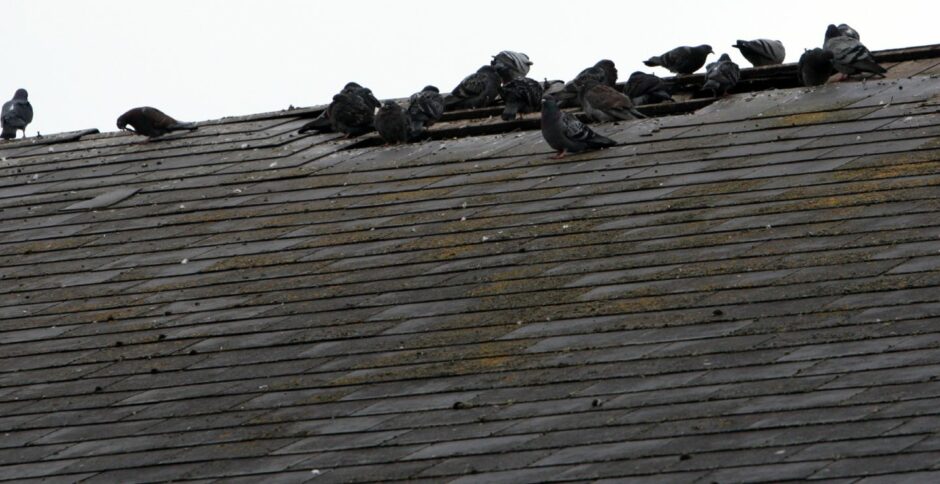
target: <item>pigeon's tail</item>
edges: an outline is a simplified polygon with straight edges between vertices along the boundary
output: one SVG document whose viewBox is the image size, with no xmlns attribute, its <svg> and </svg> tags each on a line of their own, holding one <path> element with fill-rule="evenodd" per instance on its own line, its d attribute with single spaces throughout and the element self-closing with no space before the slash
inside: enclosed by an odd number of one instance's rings
<svg viewBox="0 0 940 484">
<path fill-rule="evenodd" d="M 594 148 L 598 148 L 609 147 L 617 145 L 616 141 L 610 139 L 595 132 L 586 142 L 590 146 Z"/>
<path fill-rule="evenodd" d="M 8 140 L 16 137 L 17 128 L 12 127 L 8 126 L 4 126 L 0 134 L 0 138 Z"/>
<path fill-rule="evenodd" d="M 512 103 L 507 103 L 501 115 L 502 120 L 509 121 L 515 119 L 519 110 L 519 104 L 514 102 Z"/>
<path fill-rule="evenodd" d="M 660 57 L 661 56 L 653 56 L 648 59 L 648 60 L 642 62 L 649 67 L 660 66 L 662 65 L 662 61 Z"/>
<path fill-rule="evenodd" d="M 186 130 L 193 131 L 199 129 L 194 123 L 190 122 L 177 122 L 167 128 L 171 131 L 182 130 Z"/>
<path fill-rule="evenodd" d="M 632 107 L 627 110 L 636 118 L 639 119 L 645 119 L 648 117 L 647 116 L 643 114 L 643 113 Z"/>
<path fill-rule="evenodd" d="M 316 131 L 320 132 L 330 130 L 331 128 L 329 119 L 324 116 L 320 116 L 302 126 L 298 131 L 298 134 L 303 134 L 312 131 Z"/>
</svg>

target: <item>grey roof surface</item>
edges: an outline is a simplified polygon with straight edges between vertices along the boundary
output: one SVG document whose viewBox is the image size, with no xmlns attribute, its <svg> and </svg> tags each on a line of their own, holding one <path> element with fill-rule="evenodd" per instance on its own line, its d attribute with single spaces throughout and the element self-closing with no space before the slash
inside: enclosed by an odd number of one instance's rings
<svg viewBox="0 0 940 484">
<path fill-rule="evenodd" d="M 555 161 L 537 129 L 484 134 L 386 148 L 330 134 L 299 136 L 294 133 L 318 108 L 201 122 L 199 131 L 149 143 L 125 134 L 74 134 L 0 144 L 0 481 L 88 482 L 177 481 L 349 482 L 403 479 L 434 482 L 614 481 L 713 482 L 825 479 L 840 482 L 921 482 L 940 478 L 940 66 L 940 54 L 888 61 L 889 79 L 738 93 L 690 113 L 594 127 L 622 145 Z M 536 113 L 513 125 L 456 112 L 438 133 L 532 126 Z M 745 69 L 744 78 L 788 68 Z"/>
</svg>

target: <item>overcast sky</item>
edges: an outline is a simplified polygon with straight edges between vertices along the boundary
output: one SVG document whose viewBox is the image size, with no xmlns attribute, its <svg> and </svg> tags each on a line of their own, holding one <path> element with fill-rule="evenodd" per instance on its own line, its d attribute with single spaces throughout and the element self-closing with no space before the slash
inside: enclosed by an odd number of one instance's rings
<svg viewBox="0 0 940 484">
<path fill-rule="evenodd" d="M 772 38 L 784 42 L 788 62 L 796 62 L 804 48 L 820 47 L 827 24 L 846 22 L 860 32 L 862 42 L 872 50 L 940 43 L 936 27 L 940 6 L 934 1 L 776 1 L 681 1 L 654 2 L 598 1 L 411 1 L 161 0 L 146 2 L 123 0 L 0 0 L 3 42 L 0 101 L 10 99 L 16 88 L 27 88 L 36 116 L 27 131 L 29 136 L 88 128 L 113 132 L 116 118 L 129 107 L 152 105 L 181 120 L 195 121 L 327 103 L 348 80 L 370 87 L 378 98 L 404 97 L 430 83 L 446 92 L 504 48 L 527 53 L 534 63 L 529 76 L 534 78 L 567 79 L 603 57 L 615 60 L 623 80 L 636 69 L 666 76 L 667 71 L 644 67 L 640 61 L 679 45 L 711 44 L 718 55 L 726 51 L 742 66 L 750 66 L 730 45 L 737 39 Z"/>
</svg>

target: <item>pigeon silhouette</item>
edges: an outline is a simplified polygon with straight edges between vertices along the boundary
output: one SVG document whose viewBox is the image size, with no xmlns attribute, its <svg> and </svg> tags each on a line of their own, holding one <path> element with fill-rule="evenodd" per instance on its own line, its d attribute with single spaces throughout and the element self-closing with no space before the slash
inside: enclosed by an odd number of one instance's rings
<svg viewBox="0 0 940 484">
<path fill-rule="evenodd" d="M 707 67 L 705 77 L 705 82 L 702 88 L 703 91 L 712 91 L 714 97 L 724 96 L 728 90 L 735 86 L 740 78 L 740 71 L 739 67 L 736 63 L 732 62 L 728 54 L 722 54 L 717 62 L 710 63 Z"/>
<path fill-rule="evenodd" d="M 611 87 L 615 86 L 618 76 L 618 72 L 613 61 L 608 59 L 604 59 L 599 61 L 594 65 L 581 71 L 574 79 L 565 84 L 563 92 L 556 96 L 556 100 L 562 107 L 578 106 L 579 100 L 579 94 L 585 81 L 590 79 Z"/>
<path fill-rule="evenodd" d="M 582 123 L 573 115 L 560 110 L 555 99 L 548 97 L 542 101 L 541 120 L 541 130 L 545 141 L 558 152 L 553 158 L 557 159 L 563 157 L 568 153 L 575 153 L 593 149 L 598 149 L 616 145 L 615 141 L 598 134 Z"/>
<path fill-rule="evenodd" d="M 586 79 L 579 94 L 579 101 L 585 114 L 594 121 L 601 122 L 636 119 L 646 117 L 635 109 L 629 97 L 612 87 L 600 83 L 593 79 Z"/>
<path fill-rule="evenodd" d="M 187 130 L 192 131 L 198 129 L 193 123 L 180 122 L 169 116 L 158 109 L 151 107 L 137 107 L 129 110 L 120 116 L 117 120 L 117 129 L 131 131 L 152 138 L 157 138 L 173 131 L 182 130 Z M 129 124 L 132 128 L 127 128 Z"/>
<path fill-rule="evenodd" d="M 836 25 L 830 24 L 827 29 L 823 48 L 833 53 L 832 64 L 836 70 L 843 74 L 843 77 L 865 73 L 882 76 L 887 71 L 877 63 L 868 49 L 855 38 L 844 35 Z"/>
<path fill-rule="evenodd" d="M 755 67 L 771 65 L 778 65 L 783 63 L 785 56 L 785 48 L 780 40 L 760 39 L 747 41 L 745 40 L 738 40 L 732 47 L 737 48 L 745 58 Z"/>
<path fill-rule="evenodd" d="M 0 131 L 0 138 L 7 139 L 14 139 L 18 130 L 22 130 L 25 139 L 26 135 L 26 128 L 33 118 L 33 110 L 31 105 L 28 100 L 28 94 L 26 90 L 21 88 L 16 90 L 12 99 L 2 105 L 0 117 L 0 124 L 2 124 L 2 131 Z"/>
<path fill-rule="evenodd" d="M 450 110 L 482 108 L 493 105 L 498 96 L 501 79 L 495 68 L 489 65 L 484 65 L 474 73 L 464 78 L 445 100 L 445 106 Z"/>
<path fill-rule="evenodd" d="M 420 137 L 427 129 L 440 119 L 444 111 L 444 100 L 437 87 L 430 85 L 423 88 L 420 92 L 413 94 L 410 98 L 407 113 L 411 123 L 410 134 L 412 138 Z"/>
<path fill-rule="evenodd" d="M 681 46 L 673 49 L 659 56 L 654 56 L 643 63 L 649 67 L 657 66 L 661 66 L 674 73 L 681 74 L 689 74 L 693 73 L 704 65 L 708 54 L 714 53 L 710 45 L 705 44 L 694 47 L 690 46 Z"/>
<path fill-rule="evenodd" d="M 395 101 L 386 101 L 374 116 L 374 126 L 380 137 L 389 145 L 403 143 L 407 142 L 409 138 L 410 127 L 410 123 L 407 112 Z"/>
<path fill-rule="evenodd" d="M 807 50 L 801 55 L 798 65 L 798 74 L 801 84 L 805 86 L 818 86 L 826 83 L 834 70 L 832 63 L 833 52 L 819 48 Z"/>
<path fill-rule="evenodd" d="M 524 77 L 528 74 L 530 67 L 533 63 L 531 62 L 526 54 L 512 51 L 505 50 L 492 57 L 491 65 L 496 71 L 504 84 L 519 77 Z"/>
<path fill-rule="evenodd" d="M 629 97 L 635 105 L 654 104 L 666 101 L 674 101 L 664 81 L 660 78 L 654 75 L 636 71 L 631 74 L 624 87 L 624 93 Z"/>
<path fill-rule="evenodd" d="M 298 131 L 299 135 L 310 131 L 327 132 L 342 132 L 348 137 L 363 134 L 372 130 L 372 118 L 376 109 L 382 104 L 376 99 L 371 90 L 353 82 L 349 82 L 344 87 L 333 99 L 330 105 L 315 119 L 301 127 Z"/>
<path fill-rule="evenodd" d="M 563 91 L 565 86 L 565 82 L 561 80 L 549 80 L 546 78 L 542 81 L 543 98 L 548 96 L 557 97 Z"/>
<path fill-rule="evenodd" d="M 519 113 L 530 113 L 539 111 L 541 107 L 541 99 L 543 94 L 543 90 L 542 86 L 539 82 L 527 77 L 518 77 L 503 85 L 501 95 L 505 102 L 505 107 L 501 115 L 502 120 L 514 120 Z"/>
</svg>

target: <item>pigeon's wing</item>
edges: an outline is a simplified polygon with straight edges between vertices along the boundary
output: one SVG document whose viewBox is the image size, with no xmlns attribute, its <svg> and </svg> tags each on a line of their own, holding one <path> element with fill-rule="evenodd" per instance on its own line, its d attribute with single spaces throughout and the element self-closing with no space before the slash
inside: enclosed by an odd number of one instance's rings
<svg viewBox="0 0 940 484">
<path fill-rule="evenodd" d="M 565 138 L 576 141 L 584 141 L 590 137 L 592 130 L 581 122 L 577 117 L 569 113 L 563 113 L 560 122 L 562 123 L 564 130 L 563 130 Z"/>
<path fill-rule="evenodd" d="M 454 94 L 463 98 L 469 98 L 482 94 L 487 88 L 487 79 L 485 75 L 481 73 L 474 73 L 464 78 L 454 91 Z"/>
<path fill-rule="evenodd" d="M 878 74 L 886 72 L 875 60 L 873 56 L 867 48 L 858 41 L 850 37 L 844 36 L 832 37 L 825 42 L 825 48 L 833 53 L 833 64 L 839 71 L 849 75 L 860 71 Z"/>
<path fill-rule="evenodd" d="M 627 96 L 618 92 L 614 89 L 604 85 L 597 85 L 592 88 L 587 90 L 584 94 L 585 101 L 595 108 L 603 110 L 624 109 L 632 108 L 632 103 Z"/>
<path fill-rule="evenodd" d="M 569 113 L 563 113 L 561 120 L 560 120 L 564 127 L 564 135 L 570 142 L 583 143 L 593 147 L 610 146 L 617 144 L 612 140 L 600 135 L 593 131 L 590 127 L 585 125 L 573 115 Z"/>
</svg>

